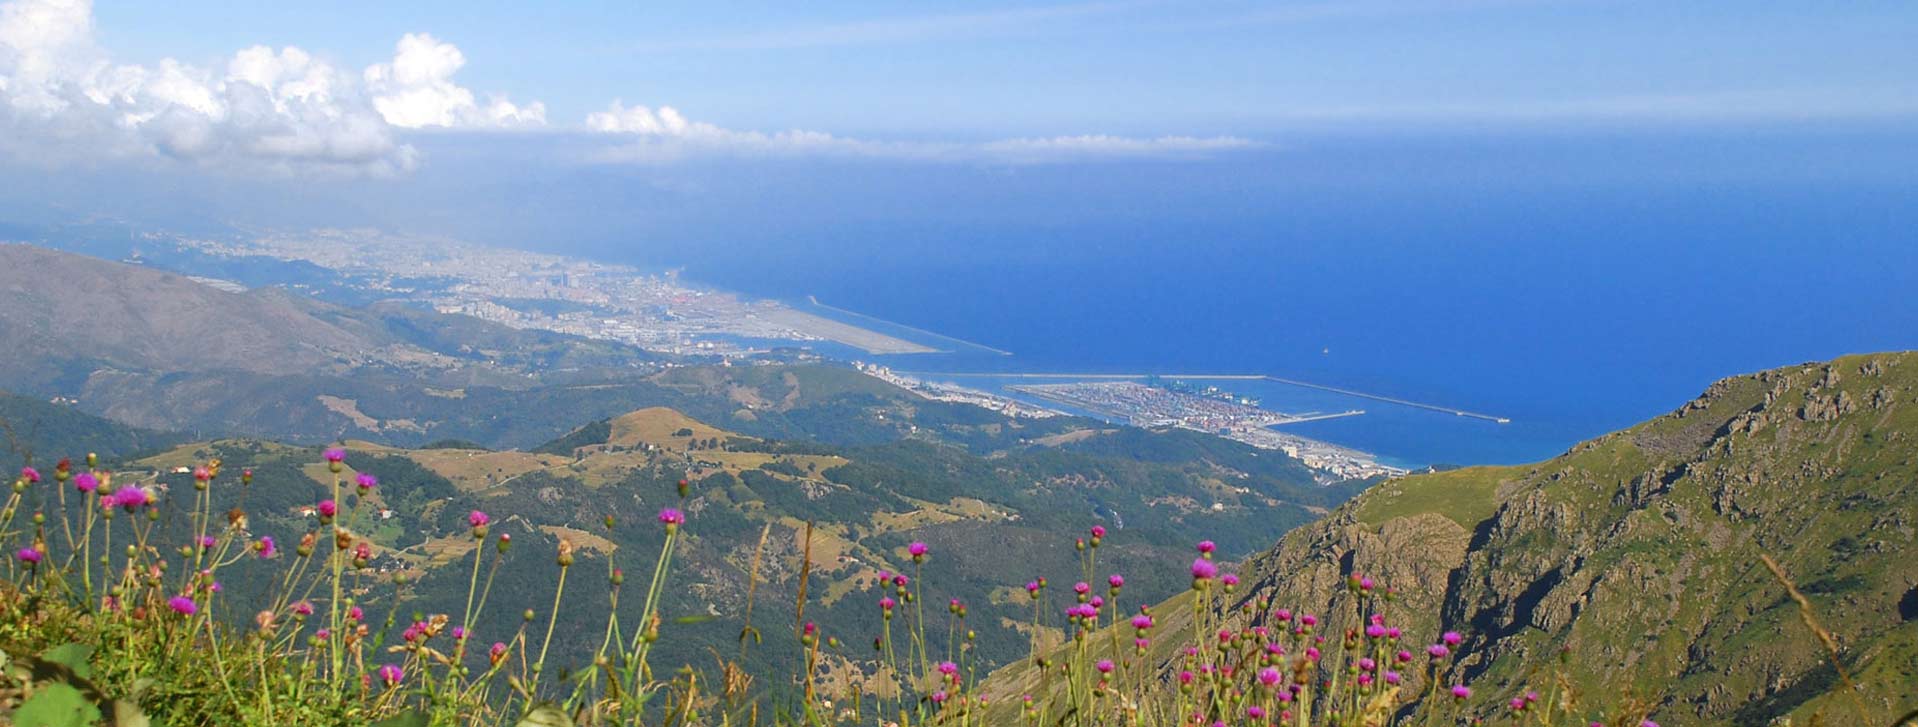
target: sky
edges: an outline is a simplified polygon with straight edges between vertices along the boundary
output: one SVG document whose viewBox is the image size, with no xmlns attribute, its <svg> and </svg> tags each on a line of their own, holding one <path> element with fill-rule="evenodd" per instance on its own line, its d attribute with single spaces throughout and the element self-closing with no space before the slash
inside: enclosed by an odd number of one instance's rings
<svg viewBox="0 0 1918 727">
<path fill-rule="evenodd" d="M 235 175 L 408 175 L 427 163 L 420 137 L 449 131 L 588 136 L 597 142 L 571 149 L 583 164 L 687 164 L 719 157 L 875 158 L 921 163 L 1056 164 L 1110 158 L 1207 159 L 1281 146 L 1300 131 L 1697 126 L 1702 125 L 1904 123 L 1918 116 L 1918 5 L 1890 2 L 1828 4 L 1474 0 L 1350 0 L 1342 2 L 834 3 L 284 3 L 9 0 L 0 4 L 0 122 L 10 134 L 0 153 L 41 165 L 154 160 Z"/>
<path fill-rule="evenodd" d="M 1520 416 L 1546 427 L 1522 450 L 1483 453 L 1473 461 L 1511 461 L 1668 410 L 1718 376 L 1859 351 L 1918 347 L 1918 113 L 1918 4 L 1568 0 L 1122 1 L 1045 3 L 171 2 L 0 0 L 0 235 L 115 228 L 226 237 L 351 227 L 560 253 L 660 270 L 750 296 L 831 304 L 1021 353 L 1017 365 L 1254 369 Z"/>
</svg>

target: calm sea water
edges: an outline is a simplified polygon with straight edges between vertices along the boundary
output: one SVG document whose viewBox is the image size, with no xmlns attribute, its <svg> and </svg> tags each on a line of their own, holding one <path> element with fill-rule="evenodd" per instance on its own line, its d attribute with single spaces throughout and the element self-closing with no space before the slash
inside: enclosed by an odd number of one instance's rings
<svg viewBox="0 0 1918 727">
<path fill-rule="evenodd" d="M 689 278 L 764 297 L 800 301 L 806 298 L 1012 352 L 887 357 L 895 368 L 925 371 L 1129 372 L 1270 374 L 1509 417 L 1507 426 L 1275 384 L 1230 384 L 1281 411 L 1367 409 L 1365 416 L 1295 426 L 1294 432 L 1376 452 L 1400 463 L 1512 463 L 1548 458 L 1576 442 L 1669 411 L 1723 376 L 1855 352 L 1918 347 L 1918 200 L 1914 174 L 1865 162 L 1850 141 L 1667 140 L 1592 142 L 1577 150 L 1493 140 L 1385 149 L 1360 144 L 1271 155 L 1260 163 L 1019 171 L 860 172 L 884 209 L 729 228 L 677 260 Z M 894 189 L 917 184 L 919 197 Z"/>
</svg>

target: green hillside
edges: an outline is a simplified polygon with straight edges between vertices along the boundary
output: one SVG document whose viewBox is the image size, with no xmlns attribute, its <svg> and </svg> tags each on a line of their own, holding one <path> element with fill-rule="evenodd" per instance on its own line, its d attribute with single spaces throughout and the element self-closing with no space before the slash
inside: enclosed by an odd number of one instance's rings
<svg viewBox="0 0 1918 727">
<path fill-rule="evenodd" d="M 1488 716 L 1507 698 L 1551 686 L 1560 675 L 1588 705 L 1644 704 L 1665 725 L 1809 724 L 1886 724 L 1918 704 L 1918 536 L 1918 353 L 1855 356 L 1726 379 L 1669 415 L 1577 446 L 1557 458 L 1529 466 L 1469 468 L 1401 478 L 1377 486 L 1241 566 L 1249 587 L 1224 610 L 1248 626 L 1270 623 L 1261 603 L 1326 614 L 1329 634 L 1352 626 L 1347 576 L 1362 572 L 1398 589 L 1391 618 L 1412 633 L 1459 631 L 1464 637 L 1446 683 L 1470 682 L 1481 699 L 1472 708 Z M 1836 666 L 1762 556 L 1775 557 L 1839 647 Z M 988 682 L 1008 694 L 1031 684 L 1030 670 L 1016 666 Z M 1191 628 L 1177 604 L 1161 604 L 1172 628 Z M 1865 716 L 1845 689 L 1839 669 L 1858 685 Z"/>
</svg>

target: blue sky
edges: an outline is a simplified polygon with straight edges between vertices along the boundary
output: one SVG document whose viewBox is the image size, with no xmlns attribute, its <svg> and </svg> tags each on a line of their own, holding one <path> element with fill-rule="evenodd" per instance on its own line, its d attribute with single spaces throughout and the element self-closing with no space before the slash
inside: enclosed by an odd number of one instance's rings
<svg viewBox="0 0 1918 727">
<path fill-rule="evenodd" d="M 1348 2 L 840 3 L 156 3 L 102 2 L 94 10 L 96 34 L 115 61 L 154 65 L 168 58 L 212 68 L 247 46 L 299 47 L 351 70 L 390 60 L 401 35 L 424 32 L 464 53 L 456 82 L 474 92 L 544 103 L 549 127 L 576 128 L 610 103 L 678 109 L 687 118 L 737 130 L 804 130 L 864 138 L 965 139 L 1089 134 L 1269 137 L 1296 127 L 1618 123 L 1663 124 L 1913 117 L 1918 104 L 1918 7 L 1907 3 L 1749 3 L 1353 0 Z"/>
</svg>

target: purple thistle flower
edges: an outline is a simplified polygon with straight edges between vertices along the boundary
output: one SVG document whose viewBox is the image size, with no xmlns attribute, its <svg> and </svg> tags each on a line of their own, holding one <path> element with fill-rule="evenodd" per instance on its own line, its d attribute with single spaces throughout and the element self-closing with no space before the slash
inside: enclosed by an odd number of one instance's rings
<svg viewBox="0 0 1918 727">
<path fill-rule="evenodd" d="M 1213 541 L 1207 540 L 1197 543 L 1197 550 L 1202 554 L 1209 555 L 1216 550 L 1216 545 Z"/>
<path fill-rule="evenodd" d="M 1191 566 L 1191 573 L 1194 579 L 1201 580 L 1208 580 L 1217 576 L 1218 572 L 1218 567 L 1210 561 L 1202 558 L 1194 560 Z"/>
<path fill-rule="evenodd" d="M 1141 614 L 1133 617 L 1130 623 L 1135 629 L 1142 630 L 1151 629 L 1154 625 L 1154 620 L 1148 615 Z"/>
<path fill-rule="evenodd" d="M 376 487 L 378 483 L 377 477 L 369 473 L 362 472 L 357 474 L 356 479 L 356 483 L 359 489 L 363 492 L 370 490 Z"/>
<path fill-rule="evenodd" d="M 40 473 L 35 469 L 31 467 L 22 467 L 20 474 L 21 478 L 30 483 L 38 483 L 41 479 Z"/>
<path fill-rule="evenodd" d="M 1106 529 L 1102 526 L 1096 525 L 1091 527 L 1090 534 L 1095 538 L 1103 538 L 1106 534 Z"/>
<path fill-rule="evenodd" d="M 316 508 L 322 517 L 331 518 L 337 515 L 338 507 L 336 502 L 330 499 L 321 501 Z"/>
<path fill-rule="evenodd" d="M 326 449 L 323 453 L 323 457 L 327 462 L 336 464 L 344 461 L 346 454 L 344 448 L 335 447 Z"/>
<path fill-rule="evenodd" d="M 1276 668 L 1267 667 L 1260 670 L 1257 676 L 1260 683 L 1267 687 L 1272 687 L 1277 685 L 1282 677 Z"/>
<path fill-rule="evenodd" d="M 255 548 L 258 553 L 260 558 L 265 559 L 273 558 L 277 553 L 277 545 L 275 539 L 269 535 L 264 535 L 260 537 Z"/>
<path fill-rule="evenodd" d="M 1114 663 L 1110 660 L 1106 660 L 1102 659 L 1095 663 L 1095 667 L 1100 673 L 1105 674 L 1112 672 L 1115 667 Z"/>
<path fill-rule="evenodd" d="M 378 670 L 378 674 L 382 682 L 389 688 L 396 686 L 404 680 L 404 671 L 399 665 L 393 664 L 384 664 Z"/>
<path fill-rule="evenodd" d="M 28 547 L 20 550 L 16 553 L 16 557 L 24 563 L 36 565 L 42 562 L 44 555 L 37 547 Z"/>
<path fill-rule="evenodd" d="M 672 526 L 676 526 L 685 523 L 685 515 L 680 511 L 673 508 L 664 508 L 659 513 L 657 517 L 659 522 L 665 525 Z"/>
<path fill-rule="evenodd" d="M 490 517 L 482 511 L 478 510 L 474 510 L 469 514 L 468 521 L 470 526 L 475 528 L 487 526 L 490 522 Z"/>
<path fill-rule="evenodd" d="M 182 595 L 172 597 L 168 602 L 169 608 L 178 614 L 190 616 L 197 612 L 197 605 L 190 597 Z"/>
<path fill-rule="evenodd" d="M 293 604 L 291 609 L 294 614 L 302 617 L 309 616 L 314 612 L 314 607 L 310 602 L 302 600 Z"/>
<path fill-rule="evenodd" d="M 1457 699 L 1463 700 L 1470 697 L 1472 693 L 1469 687 L 1462 685 L 1455 685 L 1450 690 L 1452 695 Z"/>
<path fill-rule="evenodd" d="M 1116 589 L 1124 586 L 1125 580 L 1123 576 L 1118 574 L 1113 574 L 1108 577 L 1108 583 L 1110 587 Z"/>
<path fill-rule="evenodd" d="M 1457 647 L 1462 641 L 1462 636 L 1457 632 L 1445 632 L 1442 637 L 1442 641 L 1448 646 Z"/>
<path fill-rule="evenodd" d="M 1234 574 L 1227 573 L 1220 578 L 1221 582 L 1228 587 L 1235 586 L 1239 583 L 1239 578 Z"/>
<path fill-rule="evenodd" d="M 82 472 L 74 476 L 74 486 L 80 493 L 90 493 L 95 491 L 100 483 L 97 476 L 90 472 Z"/>
<path fill-rule="evenodd" d="M 929 551 L 927 544 L 916 541 L 908 545 L 907 552 L 916 561 L 921 560 L 926 556 Z"/>
</svg>

